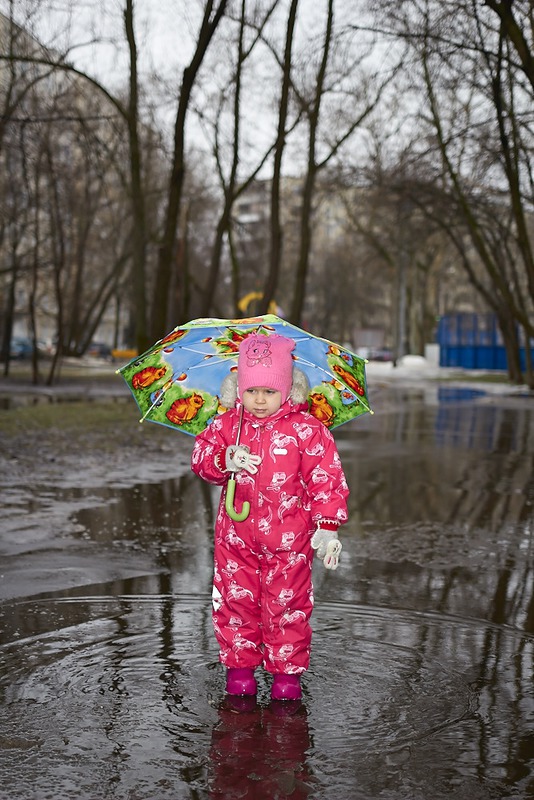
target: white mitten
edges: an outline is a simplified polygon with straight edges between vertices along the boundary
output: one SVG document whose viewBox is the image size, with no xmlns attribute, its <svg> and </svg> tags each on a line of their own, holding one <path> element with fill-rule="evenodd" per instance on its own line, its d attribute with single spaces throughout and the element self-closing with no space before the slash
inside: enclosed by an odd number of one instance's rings
<svg viewBox="0 0 534 800">
<path fill-rule="evenodd" d="M 247 470 L 251 474 L 255 474 L 258 470 L 257 465 L 261 464 L 261 457 L 250 453 L 250 449 L 246 446 L 240 445 L 231 445 L 226 448 L 225 455 L 225 459 L 226 469 L 233 472 L 243 469 Z"/>
<path fill-rule="evenodd" d="M 317 558 L 322 559 L 325 568 L 333 570 L 337 569 L 340 554 L 342 549 L 342 545 L 338 538 L 337 532 L 323 529 L 319 527 L 312 536 L 311 543 L 312 548 L 316 550 L 316 554 Z"/>
</svg>

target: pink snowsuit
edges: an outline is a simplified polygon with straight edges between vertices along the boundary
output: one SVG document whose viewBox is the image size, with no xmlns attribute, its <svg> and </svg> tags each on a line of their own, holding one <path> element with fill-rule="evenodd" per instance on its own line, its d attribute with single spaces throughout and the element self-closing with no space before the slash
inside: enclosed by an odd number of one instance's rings
<svg viewBox="0 0 534 800">
<path fill-rule="evenodd" d="M 228 667 L 255 667 L 263 663 L 268 672 L 299 674 L 309 667 L 311 631 L 309 621 L 313 607 L 311 536 L 322 520 L 334 528 L 347 520 L 347 499 L 349 492 L 334 439 L 326 427 L 305 410 L 306 405 L 295 405 L 288 399 L 275 414 L 260 420 L 244 409 L 240 443 L 262 458 L 256 475 L 241 470 L 236 473 L 235 507 L 240 510 L 245 499 L 251 504 L 249 517 L 242 522 L 232 521 L 225 509 L 225 488 L 222 493 L 215 528 L 213 601 L 213 624 L 220 651 L 220 661 Z M 225 469 L 225 449 L 236 441 L 240 409 L 239 405 L 218 417 L 196 438 L 191 461 L 192 470 L 205 481 L 225 487 L 229 473 Z"/>
</svg>

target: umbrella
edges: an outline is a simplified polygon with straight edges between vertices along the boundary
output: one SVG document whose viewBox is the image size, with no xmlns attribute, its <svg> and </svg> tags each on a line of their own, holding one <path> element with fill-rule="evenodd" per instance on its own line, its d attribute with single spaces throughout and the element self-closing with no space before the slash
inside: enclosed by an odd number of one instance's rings
<svg viewBox="0 0 534 800">
<path fill-rule="evenodd" d="M 370 410 L 365 375 L 366 360 L 342 346 L 307 332 L 272 314 L 242 319 L 196 319 L 177 327 L 145 352 L 117 370 L 129 386 L 142 414 L 140 422 L 146 419 L 192 435 L 200 434 L 217 414 L 225 411 L 219 400 L 220 387 L 225 376 L 231 371 L 236 371 L 239 344 L 249 333 L 269 334 L 276 333 L 292 338 L 296 344 L 293 354 L 295 365 L 306 374 L 310 386 L 309 411 L 331 430 Z"/>
<path fill-rule="evenodd" d="M 206 428 L 216 415 L 226 410 L 220 403 L 219 394 L 222 382 L 229 372 L 237 370 L 239 343 L 250 333 L 269 335 L 275 333 L 291 337 L 297 343 L 292 354 L 296 366 L 305 373 L 310 386 L 309 411 L 330 429 L 334 428 L 366 412 L 372 413 L 368 401 L 365 374 L 366 360 L 339 345 L 309 333 L 274 315 L 269 314 L 245 319 L 225 319 L 203 318 L 194 320 L 177 327 L 145 352 L 118 370 L 131 390 L 142 414 L 141 422 L 146 419 L 195 436 Z M 240 513 L 233 508 L 235 482 L 233 473 L 227 483 L 226 510 L 233 519 L 244 520 L 249 512 L 244 506 Z"/>
</svg>

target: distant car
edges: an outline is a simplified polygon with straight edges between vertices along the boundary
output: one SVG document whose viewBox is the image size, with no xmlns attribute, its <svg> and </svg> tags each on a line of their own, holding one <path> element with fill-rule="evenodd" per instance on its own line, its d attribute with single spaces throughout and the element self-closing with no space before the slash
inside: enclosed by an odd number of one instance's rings
<svg viewBox="0 0 534 800">
<path fill-rule="evenodd" d="M 394 360 L 392 351 L 386 348 L 361 347 L 355 352 L 360 356 L 370 361 L 380 361 L 385 362 Z"/>
<path fill-rule="evenodd" d="M 10 359 L 27 359 L 31 358 L 33 351 L 33 343 L 28 337 L 14 337 L 11 339 L 10 350 Z"/>
<path fill-rule="evenodd" d="M 376 361 L 387 362 L 393 360 L 393 355 L 392 351 L 386 348 L 378 348 L 374 349 L 371 349 L 367 358 L 372 361 Z"/>
<path fill-rule="evenodd" d="M 87 350 L 87 355 L 94 357 L 108 360 L 112 358 L 112 354 L 111 349 L 107 344 L 100 342 L 92 342 Z"/>
</svg>

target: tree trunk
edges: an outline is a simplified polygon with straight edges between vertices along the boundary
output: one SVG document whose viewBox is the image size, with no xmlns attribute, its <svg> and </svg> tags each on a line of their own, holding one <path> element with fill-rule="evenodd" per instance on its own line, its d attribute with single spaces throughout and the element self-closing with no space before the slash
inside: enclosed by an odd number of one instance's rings
<svg viewBox="0 0 534 800">
<path fill-rule="evenodd" d="M 245 21 L 246 0 L 242 0 L 241 8 L 234 95 L 233 114 L 233 122 L 234 126 L 232 162 L 227 186 L 225 186 L 223 211 L 217 225 L 207 284 L 204 290 L 204 305 L 203 316 L 209 316 L 212 307 L 217 285 L 225 236 L 230 226 L 232 208 L 235 198 L 235 192 L 240 146 L 240 124 L 241 86 L 242 68 L 244 55 L 243 48 Z M 220 174 L 222 179 L 222 168 Z"/>
<path fill-rule="evenodd" d="M 529 44 L 524 34 L 522 26 L 513 15 L 513 0 L 484 0 L 485 5 L 492 9 L 500 18 L 503 33 L 512 44 L 519 58 L 522 70 L 534 90 L 534 57 L 530 49 Z M 526 5 L 527 11 L 531 11 L 531 4 Z"/>
<path fill-rule="evenodd" d="M 290 320 L 293 324 L 300 325 L 306 289 L 306 283 L 312 239 L 312 205 L 317 167 L 315 155 L 317 130 L 319 122 L 321 103 L 327 66 L 329 57 L 333 25 L 333 0 L 329 0 L 322 61 L 318 73 L 314 99 L 309 115 L 308 158 L 307 170 L 304 184 L 300 230 L 300 245 Z"/>
<path fill-rule="evenodd" d="M 225 11 L 227 0 L 220 0 L 212 20 L 210 20 L 214 0 L 207 0 L 202 23 L 194 55 L 190 63 L 184 70 L 174 129 L 174 151 L 168 193 L 168 202 L 163 235 L 159 251 L 157 269 L 154 286 L 151 322 L 151 339 L 156 340 L 163 337 L 171 326 L 169 315 L 169 292 L 177 232 L 185 168 L 184 158 L 185 142 L 185 123 L 192 90 L 195 80 L 214 33 Z"/>
<path fill-rule="evenodd" d="M 277 138 L 275 146 L 273 176 L 271 190 L 271 212 L 270 216 L 271 242 L 269 269 L 263 291 L 263 297 L 260 302 L 259 313 L 265 314 L 276 293 L 279 276 L 282 247 L 282 229 L 280 221 L 280 187 L 282 167 L 282 161 L 286 140 L 286 124 L 288 109 L 291 78 L 292 49 L 297 12 L 298 0 L 292 0 L 288 16 L 284 57 L 281 95 L 279 109 Z"/>
<path fill-rule="evenodd" d="M 124 15 L 125 28 L 130 54 L 129 89 L 129 102 L 126 114 L 126 121 L 128 130 L 130 167 L 132 214 L 133 223 L 132 230 L 132 277 L 135 314 L 135 335 L 136 345 L 139 353 L 144 352 L 149 345 L 147 325 L 147 292 L 145 271 L 146 249 L 146 223 L 145 206 L 142 179 L 142 161 L 138 127 L 139 121 L 138 92 L 137 50 L 134 27 L 133 12 L 133 0 L 126 0 Z"/>
<path fill-rule="evenodd" d="M 3 373 L 6 378 L 9 374 L 10 358 L 10 352 L 13 328 L 17 281 L 18 277 L 18 265 L 15 251 L 13 249 L 11 255 L 11 266 L 9 279 L 9 283 L 6 294 L 7 298 L 3 331 L 2 350 L 2 357 L 4 361 L 4 369 Z"/>
<path fill-rule="evenodd" d="M 497 310 L 497 317 L 498 323 L 502 335 L 507 358 L 507 370 L 509 379 L 511 382 L 519 385 L 523 383 L 523 379 L 520 361 L 518 332 L 517 328 L 517 324 L 512 315 L 506 310 Z"/>
</svg>

